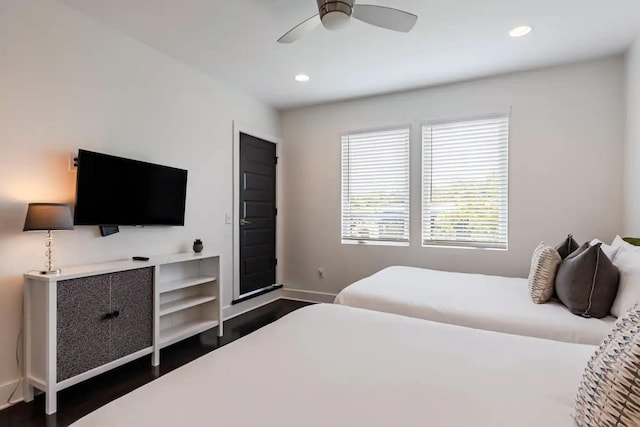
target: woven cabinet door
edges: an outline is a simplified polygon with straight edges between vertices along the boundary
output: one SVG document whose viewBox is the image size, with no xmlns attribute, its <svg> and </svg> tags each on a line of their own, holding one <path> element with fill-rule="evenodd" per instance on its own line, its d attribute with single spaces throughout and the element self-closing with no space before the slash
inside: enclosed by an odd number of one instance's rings
<svg viewBox="0 0 640 427">
<path fill-rule="evenodd" d="M 111 311 L 119 313 L 110 320 L 111 329 L 111 359 L 115 360 L 152 346 L 153 336 L 153 268 L 143 268 L 111 274 Z"/>
<path fill-rule="evenodd" d="M 59 281 L 57 285 L 57 381 L 59 382 L 110 362 L 109 341 L 109 321 L 102 317 L 110 311 L 110 274 Z"/>
</svg>

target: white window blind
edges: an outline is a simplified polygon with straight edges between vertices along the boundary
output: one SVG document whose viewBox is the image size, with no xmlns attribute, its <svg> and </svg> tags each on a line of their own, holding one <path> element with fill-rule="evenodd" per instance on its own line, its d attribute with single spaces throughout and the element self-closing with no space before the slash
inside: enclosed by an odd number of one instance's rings
<svg viewBox="0 0 640 427">
<path fill-rule="evenodd" d="M 481 248 L 507 249 L 508 239 L 508 158 L 509 118 L 505 115 L 495 115 L 471 120 L 434 123 L 423 125 L 422 130 L 423 152 L 423 245 L 455 246 Z"/>
<path fill-rule="evenodd" d="M 409 151 L 410 139 L 410 127 L 403 127 L 342 135 L 342 233 L 342 243 L 409 244 L 410 189 Z"/>
</svg>

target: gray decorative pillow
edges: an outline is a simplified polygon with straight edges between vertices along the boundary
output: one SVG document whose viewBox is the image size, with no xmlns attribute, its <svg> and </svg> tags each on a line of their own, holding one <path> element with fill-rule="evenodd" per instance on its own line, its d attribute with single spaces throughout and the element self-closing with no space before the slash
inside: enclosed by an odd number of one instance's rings
<svg viewBox="0 0 640 427">
<path fill-rule="evenodd" d="M 560 266 L 556 275 L 555 288 L 556 293 L 561 302 L 574 314 L 585 317 L 603 318 L 609 314 L 617 293 L 619 282 L 619 271 L 600 248 L 600 243 L 590 247 L 589 243 L 585 243 L 567 257 Z"/>
<path fill-rule="evenodd" d="M 640 304 L 638 303 L 622 317 L 618 320 L 609 335 L 596 351 L 588 363 L 578 390 L 575 407 L 575 419 L 579 427 L 630 427 L 640 426 Z"/>
<path fill-rule="evenodd" d="M 566 239 L 557 246 L 556 245 L 556 249 L 560 255 L 562 260 L 566 258 L 579 247 L 578 243 L 573 238 L 572 234 L 569 234 Z"/>
<path fill-rule="evenodd" d="M 562 260 L 557 250 L 541 242 L 534 251 L 531 262 L 530 272 L 528 278 L 530 296 L 534 303 L 539 304 L 545 303 L 553 296 L 556 272 Z"/>
</svg>

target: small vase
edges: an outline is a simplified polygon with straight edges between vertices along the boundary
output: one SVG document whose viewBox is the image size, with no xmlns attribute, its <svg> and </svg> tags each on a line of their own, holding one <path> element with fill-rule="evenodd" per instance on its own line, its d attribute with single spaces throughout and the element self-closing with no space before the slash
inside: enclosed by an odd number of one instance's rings
<svg viewBox="0 0 640 427">
<path fill-rule="evenodd" d="M 202 252 L 204 247 L 202 241 L 199 239 L 198 239 L 194 241 L 193 247 L 193 251 L 197 254 L 201 253 Z"/>
</svg>

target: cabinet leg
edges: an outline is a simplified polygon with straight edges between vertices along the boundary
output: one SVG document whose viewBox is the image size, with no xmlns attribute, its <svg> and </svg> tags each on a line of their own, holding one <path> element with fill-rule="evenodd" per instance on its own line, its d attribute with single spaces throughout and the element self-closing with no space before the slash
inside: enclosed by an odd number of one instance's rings
<svg viewBox="0 0 640 427">
<path fill-rule="evenodd" d="M 34 397 L 34 388 L 33 386 L 29 384 L 28 380 L 24 379 L 23 391 L 24 401 L 28 403 L 29 402 L 33 401 Z"/>
<path fill-rule="evenodd" d="M 46 407 L 45 411 L 48 416 L 57 412 L 57 394 L 55 391 L 51 390 L 46 392 Z"/>
<path fill-rule="evenodd" d="M 154 349 L 152 356 L 152 366 L 159 366 L 160 362 L 160 354 L 159 349 Z"/>
</svg>

